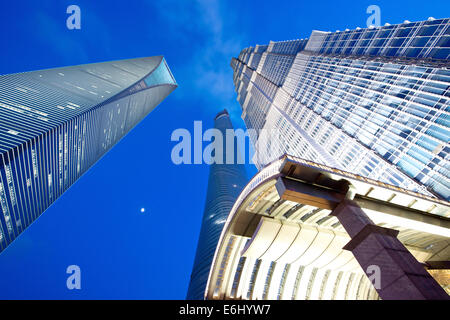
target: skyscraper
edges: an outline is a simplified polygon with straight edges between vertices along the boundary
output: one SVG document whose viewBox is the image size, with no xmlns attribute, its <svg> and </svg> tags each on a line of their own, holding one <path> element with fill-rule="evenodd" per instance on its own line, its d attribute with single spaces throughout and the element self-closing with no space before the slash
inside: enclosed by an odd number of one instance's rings
<svg viewBox="0 0 450 320">
<path fill-rule="evenodd" d="M 227 157 L 226 138 L 222 139 L 223 151 L 221 155 L 215 154 L 216 157 L 221 157 L 222 163 L 211 163 L 210 169 L 206 201 L 198 244 L 194 263 L 187 295 L 187 299 L 192 300 L 200 300 L 204 299 L 206 285 L 214 255 L 223 226 L 234 203 L 240 192 L 247 182 L 245 168 L 244 164 L 238 164 L 239 151 L 236 138 L 233 133 L 234 144 L 233 145 L 234 158 L 232 162 L 226 161 Z M 228 113 L 225 109 L 215 117 L 215 128 L 221 131 L 223 137 L 226 137 L 227 131 L 234 130 Z"/>
<path fill-rule="evenodd" d="M 255 133 L 250 136 L 256 150 L 254 161 L 259 168 L 285 154 L 289 154 L 428 195 L 434 195 L 450 199 L 449 137 L 450 77 L 449 63 L 450 51 L 450 19 L 430 19 L 426 21 L 361 29 L 330 32 L 313 31 L 308 39 L 278 42 L 246 48 L 231 62 L 238 99 L 243 111 L 242 116 L 248 128 L 255 129 Z M 259 134 L 263 129 L 278 131 L 276 137 Z"/>
<path fill-rule="evenodd" d="M 233 78 L 244 120 L 255 148 L 254 162 L 259 170 L 242 191 L 231 209 L 218 242 L 205 292 L 206 299 L 448 299 L 449 282 L 440 276 L 448 272 L 448 266 L 441 263 L 450 259 L 450 203 L 450 191 L 448 158 L 450 89 L 450 19 L 431 19 L 427 21 L 332 32 L 313 31 L 309 39 L 278 42 L 247 48 L 230 62 L 235 74 Z M 379 274 L 378 281 L 371 277 L 375 271 Z"/>
<path fill-rule="evenodd" d="M 175 80 L 162 56 L 90 64 L 51 69 L 0 76 L 0 248 L 0 252 L 4 249 L 85 172 L 177 87 Z"/>
</svg>

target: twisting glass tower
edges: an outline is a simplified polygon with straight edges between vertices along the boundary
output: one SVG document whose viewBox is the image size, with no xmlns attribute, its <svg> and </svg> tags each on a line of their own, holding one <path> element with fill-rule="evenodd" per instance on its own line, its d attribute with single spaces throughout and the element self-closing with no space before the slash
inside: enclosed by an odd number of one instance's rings
<svg viewBox="0 0 450 320">
<path fill-rule="evenodd" d="M 0 252 L 4 249 L 86 171 L 178 86 L 162 56 L 151 57 L 75 66 L 0 76 Z"/>
<path fill-rule="evenodd" d="M 232 146 L 233 150 L 227 144 L 226 134 L 234 131 L 228 112 L 225 110 L 215 116 L 215 129 L 219 130 L 224 138 L 222 141 L 223 151 L 221 155 L 215 154 L 216 160 L 218 157 L 222 159 L 210 165 L 210 169 L 206 201 L 200 234 L 194 263 L 187 295 L 187 299 L 192 300 L 199 300 L 204 299 L 207 281 L 214 255 L 223 226 L 234 203 L 247 181 L 244 164 L 239 164 L 239 154 L 237 140 L 233 133 L 234 142 Z M 231 162 L 229 154 L 227 158 L 227 151 L 233 151 L 233 158 Z"/>
<path fill-rule="evenodd" d="M 254 161 L 259 168 L 286 153 L 425 194 L 450 198 L 449 131 L 450 91 L 450 19 L 430 19 L 426 21 L 335 32 L 313 31 L 309 39 L 278 42 L 246 48 L 230 62 L 234 72 L 234 83 L 243 112 L 242 116 L 248 128 L 257 129 L 251 138 L 256 150 Z M 261 129 L 277 130 L 277 135 L 259 135 Z"/>
</svg>

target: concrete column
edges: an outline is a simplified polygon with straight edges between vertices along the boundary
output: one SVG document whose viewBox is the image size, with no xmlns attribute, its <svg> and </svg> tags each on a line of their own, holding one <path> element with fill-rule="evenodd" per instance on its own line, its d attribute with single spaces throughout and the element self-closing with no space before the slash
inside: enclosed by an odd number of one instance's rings
<svg viewBox="0 0 450 320">
<path fill-rule="evenodd" d="M 369 218 L 356 202 L 345 198 L 330 214 L 336 216 L 352 239 L 344 248 L 352 252 L 366 274 L 371 280 L 381 298 L 385 300 L 393 299 L 400 300 L 429 300 L 444 299 L 449 300 L 449 296 L 443 289 L 397 238 L 398 231 L 377 226 Z M 380 271 L 379 287 L 374 279 L 378 270 Z"/>
</svg>

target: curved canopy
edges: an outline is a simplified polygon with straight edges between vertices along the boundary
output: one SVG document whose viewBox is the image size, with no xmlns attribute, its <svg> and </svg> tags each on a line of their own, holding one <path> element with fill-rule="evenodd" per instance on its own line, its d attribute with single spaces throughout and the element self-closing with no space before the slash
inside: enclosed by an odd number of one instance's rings
<svg viewBox="0 0 450 320">
<path fill-rule="evenodd" d="M 223 230 L 214 258 L 205 295 L 206 299 L 378 299 L 378 294 L 350 251 L 342 249 L 351 239 L 335 216 L 328 215 L 332 209 L 343 199 L 350 194 L 376 224 L 388 228 L 399 230 L 398 238 L 420 262 L 449 260 L 450 254 L 450 208 L 448 202 L 406 190 L 291 156 L 283 156 L 260 171 L 246 186 L 233 206 Z M 289 181 L 301 182 L 301 197 L 280 190 L 280 178 L 288 185 Z"/>
</svg>

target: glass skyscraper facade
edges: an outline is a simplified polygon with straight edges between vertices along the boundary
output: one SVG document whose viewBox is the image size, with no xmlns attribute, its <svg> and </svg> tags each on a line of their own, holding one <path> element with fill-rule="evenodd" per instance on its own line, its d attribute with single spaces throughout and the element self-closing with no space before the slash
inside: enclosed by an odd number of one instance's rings
<svg viewBox="0 0 450 320">
<path fill-rule="evenodd" d="M 220 131 L 224 139 L 222 139 L 223 152 L 213 155 L 216 157 L 221 157 L 222 161 L 215 162 L 210 165 L 209 179 L 203 219 L 194 263 L 187 295 L 187 300 L 203 300 L 205 295 L 205 290 L 214 255 L 222 230 L 232 206 L 247 182 L 247 178 L 244 164 L 239 164 L 239 152 L 237 140 L 233 132 L 233 161 L 226 160 L 231 158 L 227 153 L 226 140 L 227 130 L 234 130 L 228 113 L 225 109 L 215 117 L 214 128 Z"/>
<path fill-rule="evenodd" d="M 0 250 L 4 249 L 85 172 L 177 87 L 175 80 L 162 56 L 151 57 L 74 66 L 14 74 L 0 76 Z"/>
<path fill-rule="evenodd" d="M 450 19 L 430 19 L 426 21 L 361 29 L 331 32 L 313 31 L 308 39 L 278 42 L 246 48 L 230 62 L 234 72 L 234 82 L 242 110 L 242 116 L 248 128 L 256 129 L 250 136 L 256 151 L 254 161 L 259 169 L 285 153 L 425 194 L 450 199 L 449 166 L 450 110 Z M 262 136 L 263 129 L 276 130 L 276 134 Z"/>
</svg>

